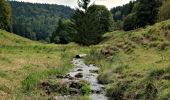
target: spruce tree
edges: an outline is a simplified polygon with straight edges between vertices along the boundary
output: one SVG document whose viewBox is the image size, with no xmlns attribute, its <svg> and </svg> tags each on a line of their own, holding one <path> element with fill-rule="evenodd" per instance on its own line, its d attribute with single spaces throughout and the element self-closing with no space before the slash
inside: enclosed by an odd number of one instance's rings
<svg viewBox="0 0 170 100">
<path fill-rule="evenodd" d="M 9 5 L 7 0 L 0 0 L 0 29 L 5 29 L 3 30 L 11 31 L 12 18 L 12 14 L 11 10 L 10 5 Z"/>
<path fill-rule="evenodd" d="M 80 44 L 85 45 L 90 45 L 99 43 L 101 41 L 103 33 L 104 33 L 110 30 L 111 24 L 113 21 L 112 15 L 111 14 L 105 6 L 101 6 L 93 5 L 89 6 L 90 0 L 79 0 L 78 3 L 80 8 L 76 10 L 72 18 L 73 23 L 75 23 L 76 35 L 75 41 Z"/>
</svg>

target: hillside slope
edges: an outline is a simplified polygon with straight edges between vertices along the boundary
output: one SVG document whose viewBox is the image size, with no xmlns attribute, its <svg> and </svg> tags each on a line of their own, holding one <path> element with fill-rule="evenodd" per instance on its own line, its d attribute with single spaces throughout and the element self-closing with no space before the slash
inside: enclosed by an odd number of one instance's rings
<svg viewBox="0 0 170 100">
<path fill-rule="evenodd" d="M 39 42 L 34 42 L 30 40 L 19 36 L 12 33 L 10 33 L 0 29 L 0 45 L 24 45 L 33 43 L 37 43 Z"/>
<path fill-rule="evenodd" d="M 57 27 L 58 20 L 62 17 L 62 18 L 67 19 L 73 14 L 74 10 L 67 6 L 60 5 L 54 4 L 45 4 L 31 3 L 23 2 L 11 1 L 9 2 L 10 4 L 12 9 L 13 15 L 13 29 L 14 33 L 19 34 L 17 35 L 23 36 L 30 39 L 35 40 L 45 40 L 54 32 L 56 27 Z"/>
<path fill-rule="evenodd" d="M 96 63 L 102 70 L 98 78 L 99 82 L 107 85 L 107 95 L 115 99 L 122 100 L 120 99 L 130 100 L 134 99 L 157 100 L 168 100 L 170 97 L 170 20 L 162 22 L 158 23 L 152 26 L 148 26 L 145 28 L 126 32 L 122 31 L 113 32 L 105 34 L 105 39 L 100 45 L 104 46 L 100 49 L 95 49 L 91 51 L 91 55 L 87 59 L 87 63 Z"/>
<path fill-rule="evenodd" d="M 79 50 L 77 50 L 78 46 L 73 44 L 66 45 L 44 44 L 37 42 L 32 41 L 16 35 L 15 34 L 6 32 L 7 31 L 0 30 L 0 99 L 3 100 L 11 100 L 36 99 L 38 98 L 42 100 L 42 99 L 49 98 L 49 96 L 43 91 L 38 87 L 38 83 L 42 80 L 48 79 L 48 77 L 54 77 L 53 81 L 54 80 L 56 80 L 55 75 L 64 73 L 68 71 L 72 66 L 70 62 L 77 53 L 86 52 L 89 50 L 85 47 L 79 48 Z"/>
</svg>

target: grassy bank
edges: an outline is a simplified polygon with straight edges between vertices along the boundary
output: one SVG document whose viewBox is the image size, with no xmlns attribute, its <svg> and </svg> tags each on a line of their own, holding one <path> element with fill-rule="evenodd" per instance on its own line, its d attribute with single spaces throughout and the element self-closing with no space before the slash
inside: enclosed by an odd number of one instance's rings
<svg viewBox="0 0 170 100">
<path fill-rule="evenodd" d="M 170 20 L 169 20 L 153 25 L 155 26 L 149 26 L 145 28 L 132 31 L 126 32 L 121 31 L 108 33 L 104 36 L 105 40 L 99 45 L 103 45 L 103 47 L 99 49 L 92 49 L 90 55 L 86 60 L 89 63 L 94 63 L 98 65 L 101 69 L 100 75 L 98 78 L 99 82 L 106 85 L 107 95 L 115 99 L 136 99 L 157 100 L 155 99 L 162 100 L 168 100 L 170 97 L 170 54 Z"/>
<path fill-rule="evenodd" d="M 42 92 L 38 87 L 38 83 L 42 80 L 44 80 L 54 76 L 58 74 L 62 74 L 67 72 L 68 70 L 72 68 L 71 61 L 73 57 L 77 54 L 81 53 L 88 52 L 89 49 L 86 47 L 80 47 L 74 44 L 65 45 L 43 44 L 38 42 L 34 42 L 30 40 L 20 37 L 11 33 L 6 32 L 2 30 L 0 30 L 0 81 L 0 98 L 3 99 L 20 99 L 18 100 L 25 99 L 26 99 L 48 98 L 48 96 L 43 94 L 43 90 Z M 57 80 L 56 77 L 54 80 L 58 81 Z"/>
</svg>

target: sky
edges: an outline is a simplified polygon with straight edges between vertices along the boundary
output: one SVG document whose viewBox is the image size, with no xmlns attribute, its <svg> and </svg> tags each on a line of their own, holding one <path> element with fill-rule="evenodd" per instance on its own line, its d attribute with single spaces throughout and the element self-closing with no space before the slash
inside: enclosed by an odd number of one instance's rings
<svg viewBox="0 0 170 100">
<path fill-rule="evenodd" d="M 17 1 L 31 2 L 36 3 L 46 3 L 53 4 L 64 5 L 69 6 L 73 8 L 77 7 L 77 0 L 14 0 Z M 127 3 L 131 0 L 91 0 L 93 3 L 101 5 L 105 5 L 108 9 L 110 9 L 116 6 L 119 6 Z"/>
</svg>

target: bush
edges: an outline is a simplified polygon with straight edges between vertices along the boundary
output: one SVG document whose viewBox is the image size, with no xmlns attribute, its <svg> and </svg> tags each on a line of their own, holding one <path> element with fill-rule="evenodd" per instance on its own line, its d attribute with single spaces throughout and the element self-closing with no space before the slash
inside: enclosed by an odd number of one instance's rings
<svg viewBox="0 0 170 100">
<path fill-rule="evenodd" d="M 134 13 L 129 14 L 126 18 L 125 16 L 123 27 L 123 29 L 126 31 L 132 30 L 138 27 L 136 25 L 137 21 L 136 14 Z"/>
<path fill-rule="evenodd" d="M 89 95 L 91 93 L 91 89 L 89 84 L 84 84 L 81 88 L 81 93 L 84 95 Z"/>
</svg>

